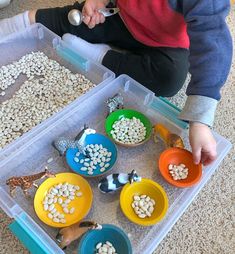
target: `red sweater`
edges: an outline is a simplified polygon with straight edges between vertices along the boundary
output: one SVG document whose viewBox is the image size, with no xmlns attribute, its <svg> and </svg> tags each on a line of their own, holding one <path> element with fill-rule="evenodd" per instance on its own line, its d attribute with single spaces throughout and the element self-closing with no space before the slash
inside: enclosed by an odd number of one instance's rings
<svg viewBox="0 0 235 254">
<path fill-rule="evenodd" d="M 120 15 L 127 27 L 134 37 L 136 39 L 146 45 L 156 47 L 172 47 L 189 48 L 189 40 L 186 29 L 186 24 L 182 15 L 171 8 L 167 0 L 162 1 L 158 0 L 117 0 L 117 4 L 120 10 Z"/>
</svg>

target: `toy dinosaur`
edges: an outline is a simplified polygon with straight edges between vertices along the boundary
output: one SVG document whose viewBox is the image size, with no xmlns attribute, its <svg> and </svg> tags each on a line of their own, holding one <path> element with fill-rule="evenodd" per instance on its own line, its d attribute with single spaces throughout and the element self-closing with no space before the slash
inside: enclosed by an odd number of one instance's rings
<svg viewBox="0 0 235 254">
<path fill-rule="evenodd" d="M 176 134 L 172 133 L 162 124 L 156 124 L 154 127 L 154 140 L 157 144 L 157 138 L 160 137 L 164 142 L 167 148 L 169 147 L 173 147 L 184 148 L 184 144 L 182 139 L 181 138 L 181 137 Z"/>
<path fill-rule="evenodd" d="M 34 183 L 37 180 L 42 179 L 46 177 L 55 177 L 55 175 L 53 173 L 49 172 L 47 167 L 46 166 L 44 171 L 33 175 L 17 177 L 13 177 L 9 178 L 6 182 L 6 185 L 8 185 L 10 189 L 10 194 L 13 198 L 16 187 L 20 187 L 27 198 L 28 195 L 28 190 L 33 186 L 38 189 L 38 185 Z"/>
<path fill-rule="evenodd" d="M 85 147 L 85 142 L 86 136 L 92 134 L 96 133 L 96 131 L 95 130 L 90 128 L 86 125 L 85 124 L 83 128 L 75 138 L 74 140 L 70 139 L 71 138 L 61 137 L 59 138 L 53 142 L 53 146 L 54 146 L 56 150 L 58 150 L 61 156 L 65 154 L 66 151 L 70 148 L 78 148 L 80 153 L 84 154 L 87 157 L 89 157 L 89 153 L 84 149 Z"/>
<path fill-rule="evenodd" d="M 99 190 L 103 193 L 109 193 L 114 192 L 122 187 L 127 183 L 139 182 L 141 181 L 141 177 L 137 175 L 136 171 L 134 170 L 131 171 L 133 172 L 126 174 L 127 173 L 112 174 L 100 180 L 99 184 L 98 185 Z"/>
<path fill-rule="evenodd" d="M 92 221 L 83 221 L 78 223 L 77 223 L 65 228 L 61 229 L 58 234 L 57 233 L 56 239 L 62 249 L 64 249 L 71 243 L 82 236 L 83 234 L 89 230 L 101 230 L 102 228 L 102 226 Z"/>
</svg>

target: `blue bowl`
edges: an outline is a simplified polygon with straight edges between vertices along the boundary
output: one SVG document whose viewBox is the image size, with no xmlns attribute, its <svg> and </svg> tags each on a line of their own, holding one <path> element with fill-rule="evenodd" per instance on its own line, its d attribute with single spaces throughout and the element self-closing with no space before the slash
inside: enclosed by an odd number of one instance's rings
<svg viewBox="0 0 235 254">
<path fill-rule="evenodd" d="M 93 230 L 89 231 L 82 237 L 78 247 L 78 254 L 94 254 L 96 249 L 96 245 L 100 242 L 104 243 L 103 244 L 107 241 L 109 241 L 113 246 L 116 250 L 117 253 L 122 254 L 132 254 L 132 249 L 130 241 L 126 234 L 119 227 L 109 224 L 103 224 L 102 226 L 102 230 Z"/>
<path fill-rule="evenodd" d="M 82 171 L 81 168 L 85 166 L 79 162 L 74 162 L 74 157 L 77 157 L 76 154 L 79 150 L 76 148 L 71 148 L 66 151 L 66 161 L 69 166 L 74 172 L 86 177 L 95 177 L 100 176 L 111 170 L 115 163 L 117 159 L 117 148 L 116 146 L 110 139 L 103 135 L 98 133 L 94 133 L 96 134 L 91 134 L 86 137 L 85 141 L 85 145 L 92 144 L 102 144 L 104 148 L 105 148 L 109 149 L 107 150 L 112 153 L 111 159 L 108 163 L 110 164 L 110 166 L 106 168 L 104 172 L 100 172 L 100 167 L 97 163 L 96 169 L 94 169 L 93 174 L 94 175 L 89 175 L 87 171 Z M 78 157 L 79 160 L 87 158 L 82 154 L 81 153 Z"/>
</svg>

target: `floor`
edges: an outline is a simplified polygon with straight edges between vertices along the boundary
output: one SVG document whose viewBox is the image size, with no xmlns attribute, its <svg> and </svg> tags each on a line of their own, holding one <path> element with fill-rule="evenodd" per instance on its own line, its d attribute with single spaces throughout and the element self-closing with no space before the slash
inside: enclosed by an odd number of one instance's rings
<svg viewBox="0 0 235 254">
<path fill-rule="evenodd" d="M 194 201 L 158 247 L 154 253 L 157 254 L 210 254 L 230 254 L 234 253 L 235 247 L 235 236 L 234 232 L 235 220 L 235 215 L 233 206 L 234 204 L 234 175 L 235 159 L 234 146 L 229 154 L 220 165 L 218 169 L 209 182 L 199 194 Z M 222 91 L 222 99 L 219 103 L 215 121 L 214 129 L 234 144 L 235 142 L 235 115 L 234 111 L 235 105 L 235 58 L 233 58 L 233 63 L 230 75 Z M 0 210 L 0 254 L 12 254 L 17 253 L 24 254 L 29 253 L 12 234 L 7 227 L 11 220 Z M 67 0 L 53 0 L 49 1 L 41 0 L 24 0 L 26 1 L 13 0 L 12 4 L 6 8 L 0 10 L 0 19 L 8 17 L 28 9 L 52 6 L 60 6 L 74 2 Z M 235 34 L 235 6 L 233 6 L 233 7 L 227 20 L 234 38 Z M 171 100 L 178 105 L 182 107 L 185 100 L 184 89 Z"/>
</svg>

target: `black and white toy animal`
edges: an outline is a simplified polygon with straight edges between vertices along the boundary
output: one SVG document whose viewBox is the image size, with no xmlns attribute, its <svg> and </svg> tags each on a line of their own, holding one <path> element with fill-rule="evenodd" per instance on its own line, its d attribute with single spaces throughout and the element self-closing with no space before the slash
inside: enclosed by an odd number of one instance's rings
<svg viewBox="0 0 235 254">
<path fill-rule="evenodd" d="M 96 132 L 95 130 L 90 128 L 86 125 L 85 124 L 83 128 L 75 138 L 74 140 L 70 138 L 65 137 L 61 137 L 54 141 L 53 144 L 53 145 L 57 151 L 58 150 L 61 156 L 65 154 L 66 151 L 70 148 L 78 148 L 80 153 L 84 154 L 87 157 L 89 157 L 89 155 L 87 151 L 85 149 L 85 142 L 86 136 L 91 134 L 95 134 Z"/>
<path fill-rule="evenodd" d="M 124 105 L 123 98 L 119 93 L 117 94 L 116 94 L 112 97 L 107 100 L 106 102 L 109 109 L 109 113 L 107 114 L 110 114 L 115 111 L 115 110 L 124 108 Z"/>
<path fill-rule="evenodd" d="M 132 172 L 127 174 L 126 173 L 112 174 L 100 180 L 99 184 L 98 185 L 99 190 L 103 193 L 111 193 L 116 191 L 122 187 L 129 182 L 130 183 L 132 184 L 134 182 L 140 182 L 142 178 L 139 176 L 137 174 L 135 170 L 132 170 Z"/>
</svg>

